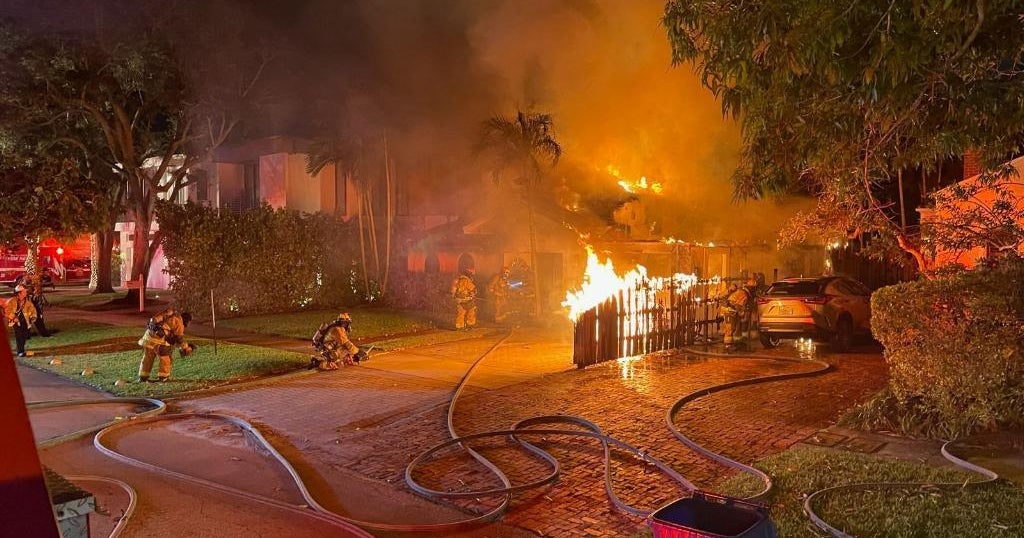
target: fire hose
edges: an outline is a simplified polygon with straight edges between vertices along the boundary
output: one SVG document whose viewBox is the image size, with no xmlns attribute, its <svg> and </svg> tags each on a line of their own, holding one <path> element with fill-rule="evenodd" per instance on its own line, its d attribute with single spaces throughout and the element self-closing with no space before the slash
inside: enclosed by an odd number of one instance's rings
<svg viewBox="0 0 1024 538">
<path fill-rule="evenodd" d="M 93 444 L 98 451 L 115 460 L 142 469 L 248 499 L 252 501 L 299 513 L 342 527 L 358 536 L 369 536 L 361 530 L 442 532 L 467 529 L 498 519 L 508 509 L 513 493 L 550 484 L 558 479 L 560 471 L 558 461 L 545 451 L 525 441 L 520 437 L 558 435 L 592 438 L 601 442 L 604 455 L 605 489 L 613 504 L 624 512 L 645 517 L 649 512 L 624 504 L 614 493 L 611 482 L 611 446 L 617 447 L 656 467 L 687 490 L 693 490 L 695 486 L 670 467 L 633 446 L 604 434 L 597 425 L 583 418 L 558 415 L 534 417 L 518 422 L 509 430 L 485 432 L 459 437 L 454 428 L 454 407 L 472 373 L 491 352 L 512 336 L 510 331 L 480 355 L 459 381 L 449 401 L 447 420 L 452 439 L 428 450 L 413 460 L 406 468 L 407 485 L 416 492 L 434 499 L 501 496 L 502 500 L 498 506 L 474 517 L 449 523 L 402 525 L 358 520 L 337 514 L 322 506 L 314 497 L 297 471 L 252 424 L 240 418 L 212 413 L 186 413 L 164 414 L 165 404 L 158 400 L 139 398 L 112 398 L 92 400 L 41 402 L 28 405 L 32 409 L 115 403 L 149 404 L 152 408 L 137 414 L 132 419 L 108 422 L 40 442 L 39 447 L 49 447 L 94 433 Z M 250 435 L 252 439 L 287 471 L 306 503 L 298 506 L 215 482 L 148 463 L 118 452 L 107 443 L 108 435 L 119 430 L 152 423 L 199 418 L 219 420 L 233 424 Z M 504 487 L 490 490 L 467 492 L 442 492 L 421 486 L 412 477 L 414 468 L 440 450 L 455 445 L 461 447 L 498 477 Z M 514 486 L 499 468 L 464 443 L 487 437 L 507 437 L 514 440 L 548 465 L 552 471 L 543 478 Z M 116 538 L 132 515 L 136 494 L 129 485 L 113 480 L 128 491 L 132 503 L 110 536 Z M 539 428 L 534 426 L 550 423 L 570 424 L 586 430 Z M 82 476 L 87 480 L 113 481 L 104 477 Z"/>
<path fill-rule="evenodd" d="M 975 482 L 926 483 L 889 483 L 883 482 L 847 484 L 826 488 L 812 492 L 804 498 L 803 511 L 817 528 L 835 538 L 853 538 L 853 536 L 832 526 L 814 511 L 814 502 L 818 497 L 841 491 L 861 491 L 883 489 L 902 489 L 926 486 L 949 488 L 962 488 L 966 485 L 977 485 L 988 484 L 998 480 L 999 476 L 995 472 L 962 459 L 952 454 L 948 449 L 953 440 L 944 443 L 940 450 L 942 456 L 953 465 L 982 476 L 984 478 Z M 770 491 L 771 479 L 763 472 L 707 450 L 688 439 L 674 425 L 673 416 L 683 405 L 702 396 L 739 386 L 749 385 L 757 383 L 817 375 L 829 370 L 833 367 L 824 361 L 817 360 L 801 359 L 762 354 L 743 354 L 743 358 L 767 359 L 800 362 L 811 362 L 819 364 L 823 367 L 813 371 L 757 377 L 718 385 L 686 396 L 675 403 L 667 414 L 667 420 L 670 428 L 678 439 L 692 449 L 711 459 L 736 468 L 742 468 L 747 472 L 760 476 L 767 487 L 752 498 L 762 497 Z M 687 352 L 699 355 L 717 357 L 730 357 L 730 355 L 686 349 Z"/>
<path fill-rule="evenodd" d="M 449 523 L 400 525 L 358 520 L 335 513 L 318 503 L 296 470 L 252 424 L 240 418 L 212 413 L 190 413 L 162 414 L 166 406 L 158 400 L 139 398 L 123 398 L 35 403 L 29 405 L 30 409 L 105 403 L 136 403 L 154 406 L 129 420 L 110 422 L 43 441 L 38 446 L 48 447 L 95 432 L 93 444 L 101 453 L 123 463 L 315 518 L 340 527 L 358 536 L 370 536 L 361 530 L 442 532 L 471 528 L 497 519 L 507 511 L 514 493 L 551 484 L 558 480 L 560 472 L 558 460 L 539 447 L 524 440 L 526 436 L 570 436 L 594 439 L 601 443 L 604 463 L 604 487 L 609 500 L 617 509 L 632 515 L 646 517 L 651 511 L 630 506 L 619 499 L 612 488 L 611 447 L 626 451 L 645 463 L 653 465 L 682 488 L 692 491 L 696 487 L 672 468 L 638 448 L 605 434 L 596 424 L 583 418 L 563 415 L 536 416 L 519 421 L 507 430 L 480 432 L 460 436 L 453 425 L 456 404 L 473 372 L 491 353 L 512 335 L 510 331 L 486 350 L 472 363 L 458 383 L 449 400 L 447 415 L 447 426 L 451 439 L 428 449 L 410 462 L 405 469 L 405 483 L 416 493 L 434 499 L 501 497 L 499 505 L 473 517 Z M 146 423 L 180 420 L 191 418 L 215 419 L 231 423 L 246 432 L 287 471 L 305 501 L 305 505 L 295 505 L 147 463 L 116 451 L 104 442 L 110 432 Z M 744 353 L 740 358 L 817 364 L 818 368 L 808 371 L 762 376 L 729 382 L 691 392 L 675 402 L 666 413 L 667 426 L 679 441 L 702 456 L 762 480 L 764 488 L 749 500 L 763 497 L 772 487 L 771 478 L 763 472 L 705 448 L 687 437 L 675 424 L 675 416 L 686 404 L 703 397 L 735 387 L 820 375 L 833 367 L 824 361 Z M 440 451 L 456 445 L 496 476 L 503 487 L 471 491 L 442 491 L 425 487 L 414 479 L 414 470 Z M 470 441 L 501 436 L 514 441 L 551 470 L 544 477 L 514 486 L 499 467 L 465 444 Z M 812 504 L 817 496 L 841 489 L 877 487 L 907 487 L 921 484 L 859 484 L 829 488 L 812 493 L 805 499 L 804 508 L 808 516 L 817 527 L 836 537 L 849 538 L 847 534 L 830 526 L 813 511 Z M 130 507 L 110 536 L 114 538 L 122 531 L 134 507 L 135 492 L 124 483 L 103 477 L 78 477 L 115 483 L 130 493 Z M 955 464 L 986 476 L 988 483 L 998 477 L 994 473 L 953 456 L 947 450 L 948 443 L 942 447 L 943 456 Z M 738 356 L 717 354 L 687 349 L 688 354 L 736 358 Z M 584 429 L 536 428 L 546 424 L 567 424 Z"/>
</svg>

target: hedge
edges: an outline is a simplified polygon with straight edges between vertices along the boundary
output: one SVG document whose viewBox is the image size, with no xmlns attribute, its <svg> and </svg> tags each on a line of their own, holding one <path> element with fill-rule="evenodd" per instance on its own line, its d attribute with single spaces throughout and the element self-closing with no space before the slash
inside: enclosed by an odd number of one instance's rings
<svg viewBox="0 0 1024 538">
<path fill-rule="evenodd" d="M 931 433 L 943 437 L 955 437 L 976 431 L 1024 425 L 1024 367 L 1022 349 L 1024 328 L 1024 260 L 1012 257 L 1001 260 L 998 265 L 879 289 L 872 298 L 872 326 L 875 337 L 884 345 L 891 376 L 890 385 L 891 395 L 904 410 L 938 421 Z"/>
<path fill-rule="evenodd" d="M 287 210 L 276 210 L 266 206 L 242 212 L 220 211 L 191 204 L 179 205 L 163 203 L 157 210 L 167 268 L 177 304 L 204 317 L 209 311 L 211 289 L 217 306 L 217 315 L 234 316 L 358 304 L 365 295 L 359 273 L 359 252 L 358 237 L 354 224 L 337 221 L 324 214 L 308 214 Z"/>
</svg>

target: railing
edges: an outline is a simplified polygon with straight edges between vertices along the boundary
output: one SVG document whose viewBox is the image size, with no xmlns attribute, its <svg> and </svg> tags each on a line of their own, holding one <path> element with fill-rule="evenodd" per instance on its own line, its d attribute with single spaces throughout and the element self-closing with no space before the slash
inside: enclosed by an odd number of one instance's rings
<svg viewBox="0 0 1024 538">
<path fill-rule="evenodd" d="M 633 288 L 621 290 L 600 304 L 583 313 L 574 323 L 574 343 L 573 362 L 580 368 L 600 362 L 713 341 L 717 338 L 723 319 L 720 307 L 730 283 L 742 284 L 743 279 L 725 279 L 703 280 L 687 286 L 675 279 L 666 279 L 655 286 L 650 280 L 644 280 Z"/>
</svg>

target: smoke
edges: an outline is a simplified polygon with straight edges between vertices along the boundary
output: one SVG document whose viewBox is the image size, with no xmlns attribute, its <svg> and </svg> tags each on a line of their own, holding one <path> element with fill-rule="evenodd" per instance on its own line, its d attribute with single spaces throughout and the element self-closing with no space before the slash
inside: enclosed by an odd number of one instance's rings
<svg viewBox="0 0 1024 538">
<path fill-rule="evenodd" d="M 625 197 L 607 168 L 611 164 L 626 178 L 660 181 L 665 187 L 661 196 L 639 194 L 647 206 L 648 219 L 664 235 L 689 240 L 773 241 L 782 222 L 804 203 L 751 202 L 733 203 L 729 177 L 737 164 L 740 140 L 736 122 L 722 118 L 720 106 L 698 80 L 690 66 L 671 67 L 669 46 L 659 23 L 663 2 L 582 1 L 557 3 L 539 0 L 508 0 L 483 15 L 470 32 L 482 63 L 502 75 L 506 107 L 521 106 L 553 113 L 558 137 L 566 149 L 560 174 L 583 199 Z"/>
<path fill-rule="evenodd" d="M 159 13 L 164 6 L 176 5 L 193 14 L 192 22 L 228 37 L 223 46 L 244 51 L 269 44 L 277 49 L 277 58 L 263 76 L 278 100 L 264 113 L 248 118 L 246 136 L 282 134 L 306 137 L 326 130 L 347 133 L 378 145 L 386 135 L 401 178 L 424 190 L 446 193 L 441 201 L 424 194 L 412 200 L 434 201 L 436 210 L 454 213 L 479 203 L 481 189 L 491 189 L 485 166 L 471 152 L 485 118 L 520 110 L 551 113 L 564 154 L 552 180 L 564 203 L 572 202 L 611 224 L 614 205 L 627 197 L 606 169 L 612 164 L 627 178 L 645 177 L 665 184 L 662 196 L 642 195 L 649 221 L 661 235 L 694 241 L 773 241 L 783 220 L 808 202 L 734 202 L 728 179 L 738 160 L 739 136 L 736 123 L 723 118 L 719 106 L 688 65 L 672 68 L 666 36 L 660 22 L 663 0 L 367 0 L 340 2 L 333 0 L 223 0 L 219 2 L 153 2 L 149 11 L 135 6 L 130 16 L 138 20 L 136 12 Z M 49 24 L 118 24 L 129 15 L 124 2 L 109 0 L 69 2 L 10 0 L 13 15 Z M 201 59 L 206 43 L 191 52 Z"/>
</svg>

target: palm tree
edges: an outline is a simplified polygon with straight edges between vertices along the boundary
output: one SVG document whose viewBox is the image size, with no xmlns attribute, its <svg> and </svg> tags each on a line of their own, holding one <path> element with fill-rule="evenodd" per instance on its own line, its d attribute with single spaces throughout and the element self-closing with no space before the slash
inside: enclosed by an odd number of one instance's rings
<svg viewBox="0 0 1024 538">
<path fill-rule="evenodd" d="M 344 177 L 346 181 L 354 184 L 358 200 L 357 219 L 359 230 L 361 264 L 364 283 L 364 291 L 367 297 L 371 294 L 370 281 L 366 253 L 366 245 L 365 220 L 369 220 L 371 229 L 373 222 L 372 203 L 370 203 L 370 186 L 361 171 L 363 150 L 362 140 L 356 137 L 347 138 L 335 137 L 325 138 L 312 141 L 306 161 L 306 172 L 313 176 L 319 174 L 321 170 L 332 164 L 336 166 L 336 173 Z M 379 273 L 379 260 L 375 257 L 378 267 L 376 273 Z M 370 211 L 364 212 L 365 207 L 370 207 Z M 370 238 L 375 240 L 375 235 L 371 233 Z M 371 246 L 375 245 L 375 241 L 371 241 Z"/>
<path fill-rule="evenodd" d="M 511 179 L 519 186 L 527 207 L 532 275 L 535 289 L 535 315 L 541 315 L 540 283 L 538 276 L 536 236 L 533 215 L 533 194 L 548 175 L 548 170 L 556 164 L 562 153 L 562 148 L 552 135 L 552 120 L 550 114 L 537 114 L 518 111 L 515 117 L 495 116 L 484 122 L 482 134 L 475 150 L 489 156 L 492 164 L 492 175 L 496 183 L 501 181 L 504 173 L 510 172 L 516 175 Z"/>
</svg>

